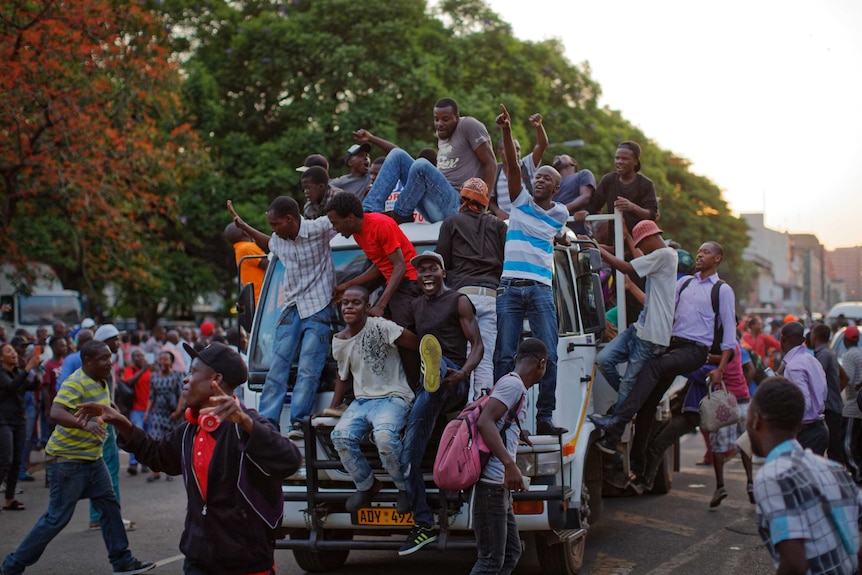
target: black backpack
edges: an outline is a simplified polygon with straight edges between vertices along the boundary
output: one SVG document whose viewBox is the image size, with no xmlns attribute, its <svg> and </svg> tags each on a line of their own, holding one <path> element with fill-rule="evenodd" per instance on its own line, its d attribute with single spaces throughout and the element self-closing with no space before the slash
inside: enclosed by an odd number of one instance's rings
<svg viewBox="0 0 862 575">
<path fill-rule="evenodd" d="M 722 325 L 719 313 L 719 294 L 721 286 L 727 283 L 722 280 L 718 280 L 714 285 L 711 292 L 711 298 L 714 315 L 714 327 L 713 342 L 708 353 L 716 355 L 720 355 L 722 352 L 720 345 L 723 338 L 724 326 Z M 681 287 L 679 293 L 681 294 L 695 278 L 692 276 L 685 281 Z M 733 351 L 731 357 L 733 357 Z"/>
</svg>

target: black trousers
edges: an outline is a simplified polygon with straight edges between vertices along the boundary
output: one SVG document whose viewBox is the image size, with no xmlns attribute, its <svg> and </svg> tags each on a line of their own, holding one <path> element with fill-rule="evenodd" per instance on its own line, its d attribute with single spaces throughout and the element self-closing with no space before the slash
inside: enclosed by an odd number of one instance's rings
<svg viewBox="0 0 862 575">
<path fill-rule="evenodd" d="M 842 436 L 847 468 L 849 469 L 855 481 L 858 483 L 862 482 L 862 419 L 846 417 L 842 419 Z"/>
<path fill-rule="evenodd" d="M 829 430 L 826 425 L 825 421 L 821 420 L 807 424 L 804 424 L 797 437 L 798 441 L 802 447 L 810 449 L 815 453 L 822 456 L 824 455 L 829 444 Z"/>
<path fill-rule="evenodd" d="M 846 459 L 843 445 L 842 422 L 842 414 L 829 410 L 824 410 L 825 422 L 828 429 L 829 437 L 827 451 L 827 457 L 832 460 L 846 466 Z"/>
<path fill-rule="evenodd" d="M 671 344 L 664 353 L 646 362 L 639 373 L 633 388 L 623 402 L 614 412 L 614 423 L 607 432 L 620 438 L 627 424 L 636 414 L 635 434 L 630 453 L 632 465 L 635 469 L 643 470 L 645 462 L 645 450 L 653 426 L 655 410 L 664 394 L 677 376 L 687 374 L 703 366 L 707 361 L 708 348 L 704 345 L 677 338 L 672 338 Z"/>
</svg>

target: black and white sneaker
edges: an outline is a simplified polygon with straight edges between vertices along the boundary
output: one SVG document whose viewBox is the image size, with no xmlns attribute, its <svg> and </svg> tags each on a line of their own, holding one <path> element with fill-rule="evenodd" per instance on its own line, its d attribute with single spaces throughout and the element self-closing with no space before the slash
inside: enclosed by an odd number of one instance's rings
<svg viewBox="0 0 862 575">
<path fill-rule="evenodd" d="M 427 544 L 437 540 L 438 536 L 433 527 L 425 527 L 417 525 L 413 527 L 406 541 L 400 548 L 398 552 L 399 556 L 405 556 L 413 553 L 419 550 Z"/>
<path fill-rule="evenodd" d="M 153 562 L 142 562 L 138 560 L 135 560 L 123 569 L 113 571 L 113 575 L 135 575 L 147 572 L 155 568 L 156 564 Z"/>
<path fill-rule="evenodd" d="M 287 434 L 287 438 L 294 440 L 300 440 L 304 439 L 304 433 L 301 425 L 298 421 L 292 424 L 291 430 Z"/>
</svg>

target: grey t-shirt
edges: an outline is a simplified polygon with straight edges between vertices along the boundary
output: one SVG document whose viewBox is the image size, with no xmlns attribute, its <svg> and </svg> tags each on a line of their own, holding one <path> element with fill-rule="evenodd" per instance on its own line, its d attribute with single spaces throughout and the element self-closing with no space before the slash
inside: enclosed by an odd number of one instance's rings
<svg viewBox="0 0 862 575">
<path fill-rule="evenodd" d="M 335 186 L 356 196 L 363 200 L 364 197 L 364 193 L 370 181 L 370 174 L 366 173 L 366 175 L 357 177 L 349 174 L 345 175 L 332 180 L 331 181 L 331 185 Z"/>
<path fill-rule="evenodd" d="M 554 201 L 564 204 L 568 204 L 576 199 L 580 196 L 580 189 L 584 186 L 591 186 L 595 192 L 596 184 L 594 174 L 589 170 L 583 169 L 570 176 L 565 177 L 561 179 L 560 189 L 554 198 Z M 585 224 L 580 222 L 571 222 L 567 225 L 578 234 L 587 234 L 588 232 Z M 589 204 L 582 208 L 587 209 Z"/>
<path fill-rule="evenodd" d="M 485 126 L 479 121 L 471 117 L 461 117 L 452 135 L 446 140 L 438 138 L 438 146 L 437 167 L 447 180 L 456 190 L 460 190 L 462 184 L 471 177 L 482 177 L 482 166 L 474 150 L 484 143 L 490 141 L 490 136 Z"/>
<path fill-rule="evenodd" d="M 499 400 L 506 405 L 507 411 L 497 422 L 497 429 L 501 431 L 509 415 L 509 411 L 524 398 L 517 415 L 517 422 L 513 422 L 506 430 L 505 443 L 508 453 L 514 458 L 517 452 L 521 426 L 525 420 L 527 409 L 526 389 L 520 377 L 516 373 L 512 372 L 500 378 L 494 387 L 490 398 Z M 504 477 L 504 467 L 502 462 L 492 454 L 482 473 L 482 480 L 502 484 Z"/>
</svg>

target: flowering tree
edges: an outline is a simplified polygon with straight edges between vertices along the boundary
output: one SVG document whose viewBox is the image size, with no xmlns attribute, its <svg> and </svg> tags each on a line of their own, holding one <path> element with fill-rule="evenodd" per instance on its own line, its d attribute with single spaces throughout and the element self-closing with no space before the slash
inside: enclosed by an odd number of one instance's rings
<svg viewBox="0 0 862 575">
<path fill-rule="evenodd" d="M 158 17 L 141 5 L 120 0 L 8 0 L 0 6 L 0 247 L 5 261 L 19 264 L 28 260 L 41 260 L 53 266 L 67 287 L 79 288 L 98 302 L 105 284 L 151 292 L 157 302 L 160 293 L 170 289 L 169 282 L 159 271 L 159 262 L 165 254 L 182 247 L 181 235 L 170 231 L 181 225 L 176 208 L 176 194 L 203 163 L 195 135 L 183 118 L 179 97 L 180 74 L 163 39 L 166 35 Z"/>
</svg>

